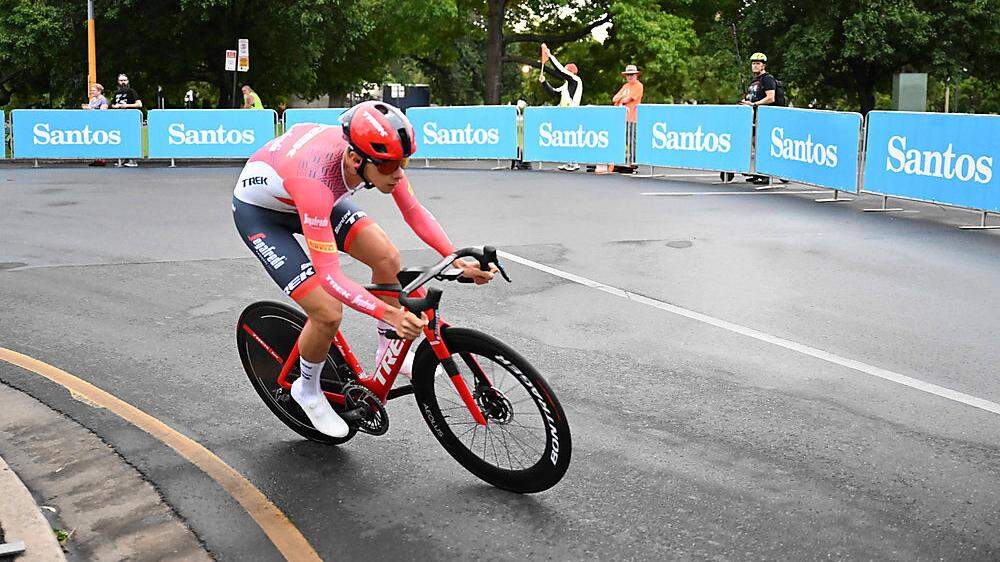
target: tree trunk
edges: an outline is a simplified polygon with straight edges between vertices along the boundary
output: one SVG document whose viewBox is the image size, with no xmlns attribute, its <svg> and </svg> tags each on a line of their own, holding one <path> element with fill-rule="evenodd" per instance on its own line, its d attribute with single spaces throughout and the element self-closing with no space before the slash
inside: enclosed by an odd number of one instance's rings
<svg viewBox="0 0 1000 562">
<path fill-rule="evenodd" d="M 503 30 L 505 6 L 506 0 L 488 0 L 487 57 L 486 55 L 485 88 L 484 99 L 487 104 L 499 104 L 501 92 L 501 82 L 502 60 L 504 47 L 503 42 Z"/>
</svg>

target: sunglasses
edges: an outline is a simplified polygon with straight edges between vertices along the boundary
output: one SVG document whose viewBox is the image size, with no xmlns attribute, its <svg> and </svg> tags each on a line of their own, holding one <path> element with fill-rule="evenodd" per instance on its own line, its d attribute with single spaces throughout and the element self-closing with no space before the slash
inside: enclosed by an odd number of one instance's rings
<svg viewBox="0 0 1000 562">
<path fill-rule="evenodd" d="M 406 169 L 410 158 L 405 158 L 398 160 L 385 160 L 383 161 L 371 160 L 380 173 L 387 175 L 392 173 L 401 168 Z"/>
</svg>

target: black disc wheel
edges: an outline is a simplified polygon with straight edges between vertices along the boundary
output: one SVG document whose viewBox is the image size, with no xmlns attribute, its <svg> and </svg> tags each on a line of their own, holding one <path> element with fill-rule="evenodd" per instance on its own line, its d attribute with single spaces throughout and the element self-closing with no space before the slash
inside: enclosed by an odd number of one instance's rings
<svg viewBox="0 0 1000 562">
<path fill-rule="evenodd" d="M 464 380 L 488 423 L 483 425 L 475 421 L 437 357 L 428 349 L 417 355 L 413 369 L 414 394 L 423 417 L 436 438 L 461 465 L 481 479 L 499 488 L 521 493 L 541 492 L 557 484 L 569 468 L 571 452 L 571 442 L 569 426 L 565 413 L 551 388 L 539 373 L 521 356 L 505 344 L 490 336 L 468 329 L 444 328 L 442 336 Z"/>
<path fill-rule="evenodd" d="M 301 312 L 281 303 L 262 301 L 250 305 L 243 312 L 237 325 L 237 347 L 246 373 L 252 385 L 269 409 L 286 425 L 297 433 L 313 441 L 333 445 L 344 443 L 354 437 L 356 430 L 353 426 L 348 435 L 342 438 L 335 438 L 322 433 L 314 428 L 306 415 L 288 392 L 277 383 L 284 361 L 288 356 L 302 331 L 306 318 Z M 321 374 L 321 386 L 325 391 L 341 392 L 345 382 L 352 378 L 351 373 L 336 348 L 331 348 Z M 298 377 L 299 368 L 297 362 L 288 379 L 291 383 Z M 333 404 L 335 411 L 342 412 L 343 406 Z"/>
</svg>

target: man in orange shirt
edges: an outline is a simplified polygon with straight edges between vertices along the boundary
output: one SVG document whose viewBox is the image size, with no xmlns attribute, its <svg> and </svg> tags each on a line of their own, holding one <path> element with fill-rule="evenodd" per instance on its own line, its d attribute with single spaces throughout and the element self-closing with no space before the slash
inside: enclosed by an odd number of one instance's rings
<svg viewBox="0 0 1000 562">
<path fill-rule="evenodd" d="M 641 73 L 634 64 L 629 64 L 621 74 L 626 78 L 626 82 L 613 97 L 613 105 L 618 106 L 624 105 L 626 107 L 627 133 L 629 152 L 634 158 L 634 145 L 636 137 L 637 107 L 641 102 L 644 91 L 644 85 L 637 79 Z M 625 167 L 616 166 L 614 170 L 624 173 L 634 173 L 636 166 L 623 166 Z"/>
<path fill-rule="evenodd" d="M 626 66 L 625 70 L 620 74 L 626 78 L 626 82 L 615 95 L 612 102 L 616 106 L 624 105 L 627 109 L 627 121 L 634 124 L 637 120 L 637 112 L 636 108 L 641 102 L 644 91 L 644 86 L 637 78 L 642 74 L 635 65 L 631 64 Z"/>
</svg>

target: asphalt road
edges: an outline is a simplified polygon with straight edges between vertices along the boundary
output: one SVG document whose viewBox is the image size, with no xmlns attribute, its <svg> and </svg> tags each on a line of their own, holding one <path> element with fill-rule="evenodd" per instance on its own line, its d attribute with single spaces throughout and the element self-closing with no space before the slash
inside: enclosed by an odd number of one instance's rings
<svg viewBox="0 0 1000 562">
<path fill-rule="evenodd" d="M 133 404 L 204 445 L 245 476 L 284 511 L 325 559 L 764 559 L 997 560 L 1000 548 L 1000 415 L 843 366 L 842 358 L 995 403 L 1000 402 L 997 294 L 1000 290 L 1000 235 L 953 228 L 976 218 L 965 212 L 906 202 L 913 214 L 862 214 L 875 198 L 838 205 L 816 204 L 813 194 L 706 195 L 751 188 L 711 185 L 709 176 L 663 180 L 532 172 L 412 169 L 417 194 L 460 246 L 489 243 L 517 256 L 653 300 L 631 301 L 521 264 L 507 262 L 514 284 L 445 286 L 443 313 L 455 324 L 485 330 L 513 345 L 548 377 L 567 411 L 574 439 L 573 463 L 563 482 L 546 493 L 522 497 L 491 488 L 461 469 L 434 440 L 409 398 L 390 402 L 391 431 L 383 437 L 360 436 L 338 449 L 304 441 L 277 421 L 259 400 L 242 373 L 233 338 L 236 317 L 250 301 L 284 298 L 236 235 L 229 208 L 235 168 L 44 169 L 0 168 L 0 344 L 68 371 Z M 241 508 L 207 476 L 163 445 L 104 410 L 94 409 L 38 376 L 0 361 L 0 381 L 25 391 L 91 429 L 147 477 L 215 557 L 224 560 L 278 560 L 278 552 Z M 435 260 L 401 221 L 389 198 L 366 192 L 355 198 L 395 240 L 407 265 Z M 349 313 L 344 332 L 364 359 L 374 354 L 375 332 L 369 319 Z M 691 317 L 648 305 L 654 301 L 703 315 Z M 365 268 L 346 259 L 348 274 L 364 281 Z M 776 337 L 829 356 L 768 343 Z M 648 196 L 648 192 L 700 193 L 696 195 Z"/>
</svg>

